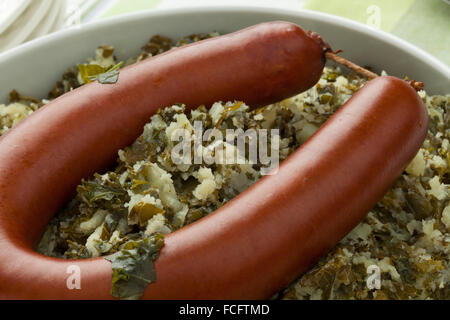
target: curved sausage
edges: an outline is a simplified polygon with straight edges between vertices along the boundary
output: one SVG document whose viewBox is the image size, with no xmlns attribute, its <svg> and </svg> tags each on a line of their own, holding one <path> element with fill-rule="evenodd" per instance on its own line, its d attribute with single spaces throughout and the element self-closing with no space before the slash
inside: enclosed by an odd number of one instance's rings
<svg viewBox="0 0 450 320">
<path fill-rule="evenodd" d="M 37 242 L 45 226 L 58 209 L 72 197 L 76 186 L 81 180 L 105 169 L 116 162 L 117 150 L 131 144 L 141 133 L 145 124 L 157 109 L 180 102 L 190 107 L 196 107 L 202 104 L 209 105 L 216 101 L 242 100 L 255 107 L 275 102 L 305 90 L 314 85 L 320 78 L 325 62 L 322 44 L 308 35 L 297 25 L 286 22 L 271 22 L 257 25 L 237 32 L 206 40 L 172 50 L 121 70 L 118 82 L 113 85 L 90 83 L 60 97 L 37 111 L 0 138 L 0 261 L 0 296 L 11 297 L 44 298 L 42 288 L 47 287 L 48 297 L 110 297 L 106 290 L 109 285 L 109 263 L 102 261 L 95 263 L 103 267 L 104 291 L 96 284 L 102 281 L 97 274 L 98 267 L 83 269 L 84 279 L 98 279 L 92 282 L 85 280 L 87 289 L 80 292 L 52 291 L 52 287 L 61 285 L 57 279 L 65 277 L 65 267 L 71 263 L 37 256 L 31 249 Z M 37 278 L 21 269 L 27 265 L 41 276 Z M 79 266 L 91 266 L 90 262 L 82 261 Z M 31 277 L 36 286 L 28 285 Z"/>
<path fill-rule="evenodd" d="M 214 38 L 200 43 L 204 50 L 198 50 L 195 45 L 180 48 L 123 70 L 116 85 L 89 84 L 59 98 L 36 112 L 0 139 L 0 298 L 30 299 L 111 299 L 111 264 L 104 259 L 66 260 L 45 257 L 33 251 L 43 229 L 50 219 L 71 196 L 80 179 L 107 167 L 115 157 L 117 150 L 129 144 L 138 136 L 149 116 L 158 108 L 182 100 L 193 106 L 218 100 L 243 99 L 254 105 L 264 104 L 287 97 L 314 84 L 308 77 L 317 78 L 311 70 L 322 66 L 322 48 L 309 41 L 299 27 L 288 23 L 276 22 L 257 26 L 222 38 L 238 61 L 233 63 L 220 54 L 223 43 Z M 157 282 L 149 285 L 143 298 L 162 299 L 267 298 L 285 286 L 334 245 L 358 223 L 394 181 L 415 154 L 425 138 L 428 118 L 423 104 L 413 89 L 403 81 L 392 77 L 381 77 L 372 81 L 357 93 L 305 144 L 283 162 L 276 175 L 267 176 L 216 212 L 166 237 L 165 245 L 156 261 Z M 77 265 L 81 271 L 81 290 L 69 290 L 66 286 L 68 266 Z M 241 79 L 236 67 L 248 68 L 245 63 L 258 68 L 256 74 L 245 70 Z M 253 60 L 271 62 L 264 66 L 255 65 Z M 205 61 L 204 65 L 192 66 L 192 62 Z M 263 44 L 257 44 L 253 37 L 259 37 Z M 254 83 L 256 75 L 261 76 L 261 82 Z M 284 79 L 288 73 L 293 79 Z"/>
<path fill-rule="evenodd" d="M 324 124 L 308 141 L 282 162 L 276 175 L 262 177 L 257 183 L 215 212 L 169 235 L 159 257 L 156 261 L 157 282 L 149 285 L 143 297 L 154 299 L 266 299 L 284 288 L 333 247 L 358 224 L 395 181 L 415 155 L 424 141 L 428 128 L 428 115 L 425 107 L 414 89 L 404 81 L 393 77 L 378 77 L 361 89 Z"/>
</svg>

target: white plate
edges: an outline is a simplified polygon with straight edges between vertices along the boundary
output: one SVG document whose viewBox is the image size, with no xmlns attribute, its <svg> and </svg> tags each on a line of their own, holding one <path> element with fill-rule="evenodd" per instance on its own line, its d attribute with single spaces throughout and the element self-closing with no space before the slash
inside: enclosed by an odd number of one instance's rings
<svg viewBox="0 0 450 320">
<path fill-rule="evenodd" d="M 50 33 L 57 31 L 63 28 L 64 23 L 66 15 L 67 9 L 67 4 L 66 0 L 60 0 L 61 4 L 60 9 L 55 20 L 53 25 L 51 27 Z"/>
<path fill-rule="evenodd" d="M 0 34 L 8 28 L 16 19 L 27 7 L 30 3 L 31 0 L 0 0 Z"/>
<path fill-rule="evenodd" d="M 361 65 L 371 65 L 377 73 L 384 69 L 390 74 L 401 77 L 407 75 L 412 79 L 424 81 L 429 94 L 448 94 L 450 86 L 450 70 L 445 64 L 422 50 L 397 37 L 356 22 L 327 14 L 304 10 L 298 11 L 269 8 L 245 7 L 197 7 L 189 9 L 154 10 L 129 14 L 101 20 L 83 25 L 79 28 L 71 28 L 36 39 L 0 55 L 0 103 L 6 102 L 10 91 L 14 88 L 27 95 L 44 98 L 67 68 L 83 61 L 88 57 L 92 57 L 98 45 L 107 44 L 115 46 L 117 59 L 122 60 L 140 54 L 140 49 L 153 34 L 161 34 L 169 36 L 175 39 L 193 33 L 208 32 L 216 30 L 222 33 L 231 32 L 260 22 L 276 20 L 285 20 L 299 24 L 305 29 L 313 30 L 321 34 L 334 48 L 346 50 L 342 55 Z"/>
<path fill-rule="evenodd" d="M 42 19 L 34 30 L 27 38 L 25 41 L 28 41 L 39 37 L 47 34 L 50 32 L 51 28 L 54 24 L 58 14 L 60 10 L 61 5 L 63 1 L 59 0 L 51 0 L 51 3 L 50 8 L 47 13 Z"/>
<path fill-rule="evenodd" d="M 3 51 L 18 45 L 22 43 L 34 30 L 45 15 L 50 7 L 52 0 L 33 0 L 31 3 L 24 11 L 0 36 L 0 51 Z"/>
</svg>

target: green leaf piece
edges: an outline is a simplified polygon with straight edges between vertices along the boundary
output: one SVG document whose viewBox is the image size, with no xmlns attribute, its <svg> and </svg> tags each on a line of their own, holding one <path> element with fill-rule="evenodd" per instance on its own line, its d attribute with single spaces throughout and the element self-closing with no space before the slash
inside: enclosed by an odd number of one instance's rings
<svg viewBox="0 0 450 320">
<path fill-rule="evenodd" d="M 153 262 L 158 256 L 160 250 L 164 244 L 164 236 L 161 234 L 154 234 L 149 237 L 136 241 L 130 240 L 122 246 L 121 250 L 104 258 L 112 263 L 112 287 L 111 292 L 112 296 L 122 299 L 131 300 L 139 299 L 143 294 L 148 284 L 156 281 L 156 274 Z"/>
</svg>

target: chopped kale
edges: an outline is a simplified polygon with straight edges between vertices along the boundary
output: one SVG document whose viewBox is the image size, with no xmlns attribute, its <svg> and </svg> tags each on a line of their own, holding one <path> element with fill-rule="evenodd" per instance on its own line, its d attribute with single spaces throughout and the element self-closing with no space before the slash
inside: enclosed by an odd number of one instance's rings
<svg viewBox="0 0 450 320">
<path fill-rule="evenodd" d="M 129 241 L 122 246 L 121 250 L 104 258 L 112 263 L 112 287 L 111 294 L 115 297 L 122 299 L 139 299 L 143 294 L 148 284 L 156 281 L 156 274 L 153 262 L 158 256 L 160 250 L 164 244 L 164 236 L 161 234 L 156 234 L 138 241 Z"/>
</svg>

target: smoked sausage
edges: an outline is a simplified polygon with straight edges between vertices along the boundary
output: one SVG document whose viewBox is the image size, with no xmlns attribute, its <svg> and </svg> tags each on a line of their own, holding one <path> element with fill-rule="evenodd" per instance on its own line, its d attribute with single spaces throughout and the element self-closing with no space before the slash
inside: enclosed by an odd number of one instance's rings
<svg viewBox="0 0 450 320">
<path fill-rule="evenodd" d="M 308 141 L 281 163 L 278 172 L 272 176 L 265 176 L 249 189 L 212 214 L 168 236 L 160 256 L 156 261 L 157 282 L 149 285 L 143 297 L 154 299 L 261 299 L 268 298 L 285 287 L 334 246 L 359 223 L 394 182 L 415 155 L 424 141 L 428 128 L 428 117 L 425 107 L 414 89 L 404 81 L 394 77 L 380 77 L 371 81 L 359 91 L 324 124 Z"/>
<path fill-rule="evenodd" d="M 111 264 L 103 259 L 65 260 L 41 256 L 33 250 L 43 229 L 50 219 L 73 194 L 76 185 L 94 172 L 103 170 L 113 163 L 118 149 L 130 144 L 140 133 L 143 126 L 157 109 L 180 101 L 191 107 L 220 100 L 243 100 L 253 106 L 264 105 L 288 97 L 313 85 L 319 77 L 325 61 L 322 48 L 296 25 L 283 22 L 274 22 L 260 25 L 229 35 L 173 50 L 122 70 L 116 85 L 89 84 L 60 97 L 34 113 L 0 139 L 0 299 L 111 299 Z M 159 257 L 155 263 L 157 282 L 148 286 L 142 298 L 155 299 L 253 299 L 268 298 L 297 277 L 355 227 L 401 173 L 423 142 L 428 126 L 428 118 L 424 105 L 414 90 L 405 82 L 393 77 L 380 77 L 371 81 L 359 91 L 300 148 L 281 164 L 277 174 L 263 178 L 246 191 L 212 214 L 167 236 Z M 81 270 L 81 288 L 73 291 L 67 288 L 68 269 L 75 264 Z"/>
</svg>

